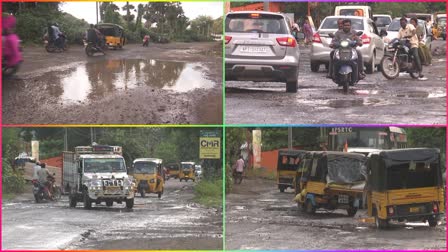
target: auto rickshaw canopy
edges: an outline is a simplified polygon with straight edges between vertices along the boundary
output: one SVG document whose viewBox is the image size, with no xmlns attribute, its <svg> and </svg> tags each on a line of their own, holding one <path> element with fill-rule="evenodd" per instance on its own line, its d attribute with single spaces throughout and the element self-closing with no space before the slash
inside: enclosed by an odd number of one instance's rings
<svg viewBox="0 0 448 252">
<path fill-rule="evenodd" d="M 122 37 L 124 33 L 124 28 L 121 26 L 116 24 L 110 23 L 101 23 L 97 25 L 97 26 L 101 33 L 105 36 Z"/>
</svg>

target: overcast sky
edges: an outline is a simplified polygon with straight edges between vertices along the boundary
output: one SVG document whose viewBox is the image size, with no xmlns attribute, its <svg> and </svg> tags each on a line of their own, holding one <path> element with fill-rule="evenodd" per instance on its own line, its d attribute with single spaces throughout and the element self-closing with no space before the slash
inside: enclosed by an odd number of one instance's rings
<svg viewBox="0 0 448 252">
<path fill-rule="evenodd" d="M 201 15 L 205 15 L 210 16 L 215 19 L 223 15 L 223 2 L 182 2 L 181 4 L 183 9 L 186 16 L 191 20 Z M 61 10 L 70 14 L 80 19 L 84 19 L 89 23 L 96 23 L 96 15 L 95 11 L 96 9 L 95 2 L 64 2 L 61 6 Z M 120 8 L 126 4 L 125 2 L 113 2 Z M 136 7 L 141 3 L 145 4 L 148 2 L 129 2 Z M 121 10 L 122 15 L 127 12 Z M 135 11 L 130 13 L 136 15 Z"/>
</svg>

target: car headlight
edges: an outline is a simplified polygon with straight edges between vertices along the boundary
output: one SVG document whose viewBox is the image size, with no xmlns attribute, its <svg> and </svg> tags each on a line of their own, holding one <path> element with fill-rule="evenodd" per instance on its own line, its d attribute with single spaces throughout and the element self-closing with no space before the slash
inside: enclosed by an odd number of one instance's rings
<svg viewBox="0 0 448 252">
<path fill-rule="evenodd" d="M 91 188 L 95 188 L 102 187 L 102 181 L 97 179 L 92 179 L 90 182 L 90 186 Z"/>
<path fill-rule="evenodd" d="M 342 42 L 341 40 L 340 46 L 343 47 L 348 47 L 349 46 L 349 42 L 347 40 L 343 40 Z"/>
</svg>

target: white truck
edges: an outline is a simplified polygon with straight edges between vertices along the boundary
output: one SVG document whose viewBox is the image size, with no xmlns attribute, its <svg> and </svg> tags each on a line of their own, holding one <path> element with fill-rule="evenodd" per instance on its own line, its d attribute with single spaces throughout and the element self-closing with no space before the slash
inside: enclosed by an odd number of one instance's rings
<svg viewBox="0 0 448 252">
<path fill-rule="evenodd" d="M 105 202 L 107 206 L 112 206 L 114 201 L 121 204 L 125 201 L 127 209 L 132 209 L 134 204 L 134 187 L 133 178 L 127 174 L 127 171 L 124 158 L 122 156 L 122 148 L 119 146 L 97 145 L 91 146 L 81 146 L 75 147 L 75 152 L 63 152 L 63 158 L 62 185 L 64 192 L 69 194 L 70 207 L 76 207 L 78 202 L 83 202 L 85 210 L 92 208 L 92 203 L 101 204 L 101 202 Z"/>
</svg>

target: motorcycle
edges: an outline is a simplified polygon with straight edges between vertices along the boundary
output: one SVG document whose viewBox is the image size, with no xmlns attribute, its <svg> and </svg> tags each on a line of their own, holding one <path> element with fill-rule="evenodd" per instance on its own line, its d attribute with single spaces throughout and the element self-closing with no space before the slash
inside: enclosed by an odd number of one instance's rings
<svg viewBox="0 0 448 252">
<path fill-rule="evenodd" d="M 358 67 L 363 67 L 357 65 L 358 55 L 356 49 L 356 42 L 349 39 L 345 39 L 334 43 L 334 47 L 335 49 L 333 57 L 333 72 L 332 79 L 338 86 L 342 86 L 344 93 L 347 93 L 349 86 L 354 86 L 359 80 L 359 74 Z M 334 38 L 334 34 L 329 34 L 329 38 Z M 355 35 L 359 36 L 362 35 L 362 32 L 359 32 Z"/>
<path fill-rule="evenodd" d="M 62 192 L 59 186 L 55 185 L 55 181 L 54 177 L 53 177 L 48 176 L 47 180 L 49 184 L 48 188 L 45 184 L 41 184 L 38 180 L 34 179 L 32 180 L 33 188 L 33 193 L 35 200 L 36 203 L 39 203 L 45 200 L 55 201 L 60 199 L 62 194 Z"/>
<path fill-rule="evenodd" d="M 86 42 L 88 41 L 84 40 L 85 51 L 87 55 L 87 56 L 91 57 L 92 56 L 96 53 L 102 53 L 104 55 L 106 54 L 104 50 L 100 46 L 96 45 L 95 44 L 91 42 Z"/>
<path fill-rule="evenodd" d="M 384 77 L 388 79 L 394 79 L 398 77 L 401 72 L 405 72 L 409 73 L 411 77 L 417 79 L 419 76 L 419 72 L 415 63 L 414 58 L 410 51 L 410 47 L 407 44 L 408 40 L 395 38 L 389 44 L 387 50 L 387 54 L 385 54 L 380 63 L 381 67 L 381 71 Z"/>
<path fill-rule="evenodd" d="M 54 41 L 50 41 L 48 38 L 48 35 L 45 35 L 44 38 L 44 46 L 47 52 L 52 53 L 58 53 L 63 52 L 67 50 L 68 50 L 67 43 L 65 42 L 66 40 L 66 36 L 64 35 L 60 36 L 63 38 L 64 42 L 64 46 L 62 47 L 56 46 Z"/>
</svg>

